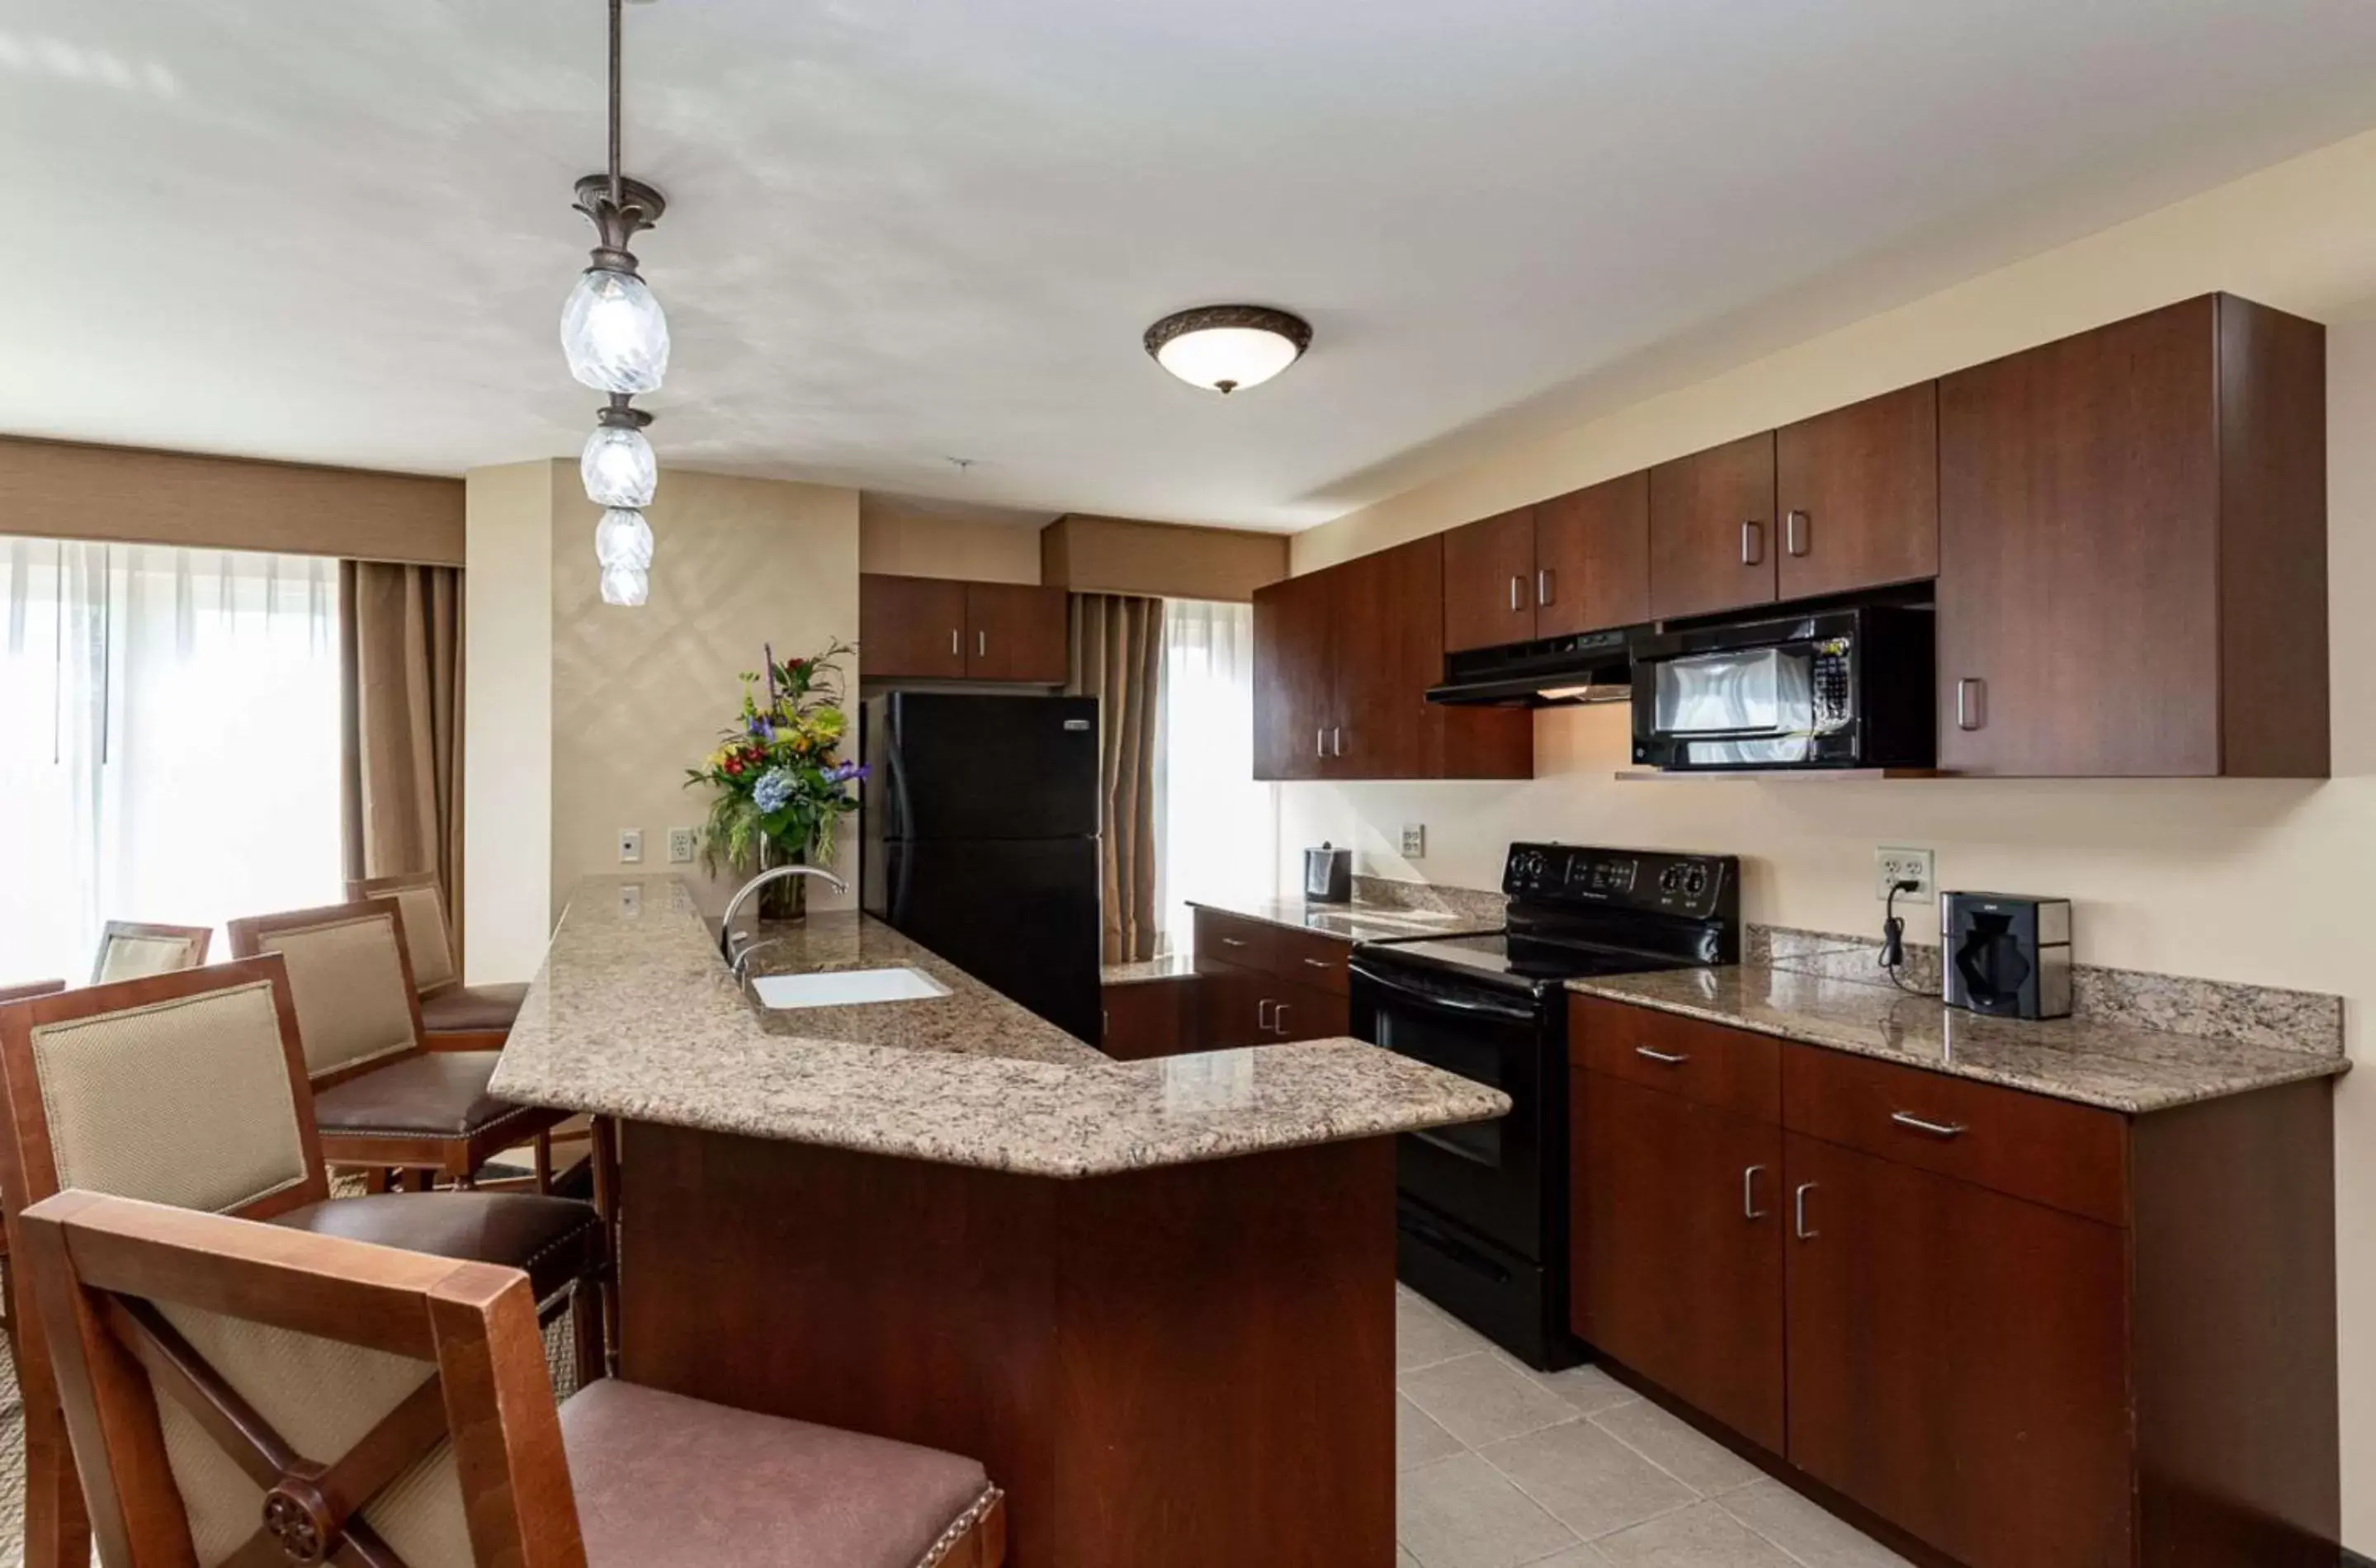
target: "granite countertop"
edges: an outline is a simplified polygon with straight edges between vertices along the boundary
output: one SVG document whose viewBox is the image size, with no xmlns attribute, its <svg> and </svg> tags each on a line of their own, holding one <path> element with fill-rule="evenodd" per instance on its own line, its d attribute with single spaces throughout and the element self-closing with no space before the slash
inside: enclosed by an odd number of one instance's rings
<svg viewBox="0 0 2376 1568">
<path fill-rule="evenodd" d="M 1192 901 L 1192 907 L 1286 927 L 1312 931 L 1354 942 L 1416 938 L 1501 931 L 1503 922 L 1498 914 L 1489 919 L 1359 898 L 1342 903 L 1313 902 L 1299 898 L 1269 897 L 1230 901 Z"/>
<path fill-rule="evenodd" d="M 2132 1114 L 2346 1072 L 2350 1063 L 2327 1042 L 2311 1040 L 2300 1049 L 2143 1028 L 2082 1018 L 2030 1022 L 1991 1017 L 1947 1007 L 1936 995 L 1905 992 L 1887 986 L 1778 968 L 1728 967 L 1567 981 L 1570 991 Z"/>
<path fill-rule="evenodd" d="M 1193 954 L 1175 952 L 1148 959 L 1109 964 L 1102 967 L 1101 980 L 1104 985 L 1116 985 L 1193 977 L 1195 972 Z"/>
<path fill-rule="evenodd" d="M 825 970 L 907 962 L 949 985 L 952 995 L 932 1001 L 767 1013 L 735 984 L 682 885 L 668 877 L 589 877 L 563 917 L 502 1054 L 490 1090 L 517 1101 L 695 1128 L 1056 1178 L 1080 1178 L 1488 1119 L 1510 1109 L 1504 1095 L 1351 1039 L 1218 1051 L 1123 1064 L 1068 1038 L 865 916 L 822 913 L 761 962 L 781 973 L 805 964 Z M 638 885 L 641 908 L 627 913 L 620 890 Z"/>
</svg>

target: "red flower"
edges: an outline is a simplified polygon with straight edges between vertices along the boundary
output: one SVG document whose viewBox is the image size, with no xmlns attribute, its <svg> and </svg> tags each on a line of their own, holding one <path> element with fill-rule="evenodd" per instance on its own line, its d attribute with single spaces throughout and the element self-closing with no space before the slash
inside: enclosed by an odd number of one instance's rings
<svg viewBox="0 0 2376 1568">
<path fill-rule="evenodd" d="M 724 765 L 724 771 L 731 775 L 738 775 L 743 771 L 743 763 L 738 758 L 729 758 Z"/>
</svg>

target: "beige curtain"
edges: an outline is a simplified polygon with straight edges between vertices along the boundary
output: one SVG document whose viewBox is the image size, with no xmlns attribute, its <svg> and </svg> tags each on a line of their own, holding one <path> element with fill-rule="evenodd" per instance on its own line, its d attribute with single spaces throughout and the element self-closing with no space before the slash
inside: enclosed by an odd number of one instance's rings
<svg viewBox="0 0 2376 1568">
<path fill-rule="evenodd" d="M 1128 962 L 1154 956 L 1159 931 L 1156 903 L 1155 758 L 1163 628 L 1162 602 L 1158 599 L 1111 594 L 1076 594 L 1070 597 L 1070 692 L 1099 699 L 1100 730 L 1102 962 Z"/>
<path fill-rule="evenodd" d="M 456 568 L 342 560 L 339 566 L 343 686 L 345 865 L 350 879 L 434 871 L 440 878 L 457 955 L 461 951 L 462 833 L 462 574 Z"/>
</svg>

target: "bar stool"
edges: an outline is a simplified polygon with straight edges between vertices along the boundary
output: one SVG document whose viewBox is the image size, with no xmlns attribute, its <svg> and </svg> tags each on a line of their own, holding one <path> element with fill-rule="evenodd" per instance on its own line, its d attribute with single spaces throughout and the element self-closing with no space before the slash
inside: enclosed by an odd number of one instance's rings
<svg viewBox="0 0 2376 1568">
<path fill-rule="evenodd" d="M 77 1451 L 89 1467 L 95 1532 L 109 1563 L 319 1563 L 638 1568 L 998 1568 L 1004 1559 L 1004 1496 L 975 1461 L 934 1450 L 733 1409 L 613 1379 L 593 1384 L 556 1408 L 536 1342 L 531 1288 L 516 1269 L 452 1262 L 95 1194 L 52 1196 L 24 1216 Z"/>
<path fill-rule="evenodd" d="M 288 978 L 278 956 L 56 994 L 0 1008 L 0 1208 L 18 1251 L 16 1289 L 29 1301 L 42 1289 L 40 1265 L 21 1252 L 20 1209 L 69 1185 L 268 1221 L 277 1229 L 367 1240 L 424 1253 L 524 1266 L 555 1331 L 574 1336 L 577 1380 L 599 1377 L 603 1362 L 600 1296 L 608 1295 L 604 1228 L 588 1205 L 538 1195 L 455 1193 L 330 1199 Z M 89 1549 L 81 1492 L 67 1452 L 53 1360 L 39 1313 L 19 1309 L 17 1361 L 26 1426 L 26 1568 L 83 1568 Z"/>
<path fill-rule="evenodd" d="M 211 939 L 211 928 L 113 921 L 105 922 L 90 983 L 97 985 L 200 967 L 205 963 Z"/>
<path fill-rule="evenodd" d="M 499 1054 L 494 1050 L 430 1051 L 425 1041 L 399 906 L 394 898 L 371 898 L 342 905 L 232 921 L 228 929 L 235 956 L 278 953 L 286 960 L 326 1157 L 330 1164 L 364 1169 L 377 1189 L 388 1171 L 408 1171 L 468 1188 L 482 1165 L 505 1148 L 530 1142 L 568 1118 L 568 1112 L 507 1102 L 486 1090 Z"/>
<path fill-rule="evenodd" d="M 424 1028 L 431 1049 L 500 1049 L 529 991 L 526 984 L 464 985 L 455 952 L 439 878 L 434 872 L 347 881 L 349 902 L 392 897 L 399 908 Z"/>
</svg>

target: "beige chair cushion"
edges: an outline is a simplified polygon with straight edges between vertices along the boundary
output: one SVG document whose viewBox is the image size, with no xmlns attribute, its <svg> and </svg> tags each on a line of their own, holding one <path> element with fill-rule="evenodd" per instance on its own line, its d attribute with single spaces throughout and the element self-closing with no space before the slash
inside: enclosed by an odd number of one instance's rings
<svg viewBox="0 0 2376 1568">
<path fill-rule="evenodd" d="M 117 933 L 107 936 L 95 983 L 110 983 L 192 968 L 194 942 L 186 938 L 167 938 Z"/>
<path fill-rule="evenodd" d="M 208 1365 L 304 1458 L 332 1465 L 434 1372 L 430 1363 L 160 1301 L 156 1307 Z M 256 1532 L 262 1522 L 265 1492 L 164 1389 L 156 1390 L 168 1461 L 186 1509 L 198 1562 L 206 1568 L 223 1562 Z M 362 1509 L 362 1517 L 410 1568 L 471 1568 L 474 1563 L 451 1444 L 442 1443 Z"/>
<path fill-rule="evenodd" d="M 434 885 L 398 889 L 395 895 L 400 909 L 417 990 L 424 993 L 458 979 L 453 960 L 441 897 Z"/>
<path fill-rule="evenodd" d="M 202 1210 L 225 1211 L 300 1183 L 306 1174 L 299 1118 L 290 1084 L 270 983 L 261 980 L 246 985 L 32 1028 L 31 1047 L 61 1185 Z"/>
<path fill-rule="evenodd" d="M 309 1077 L 409 1050 L 416 1043 L 412 999 L 406 986 L 392 920 L 385 914 L 374 913 L 271 932 L 260 937 L 260 947 L 284 956 Z"/>
</svg>

